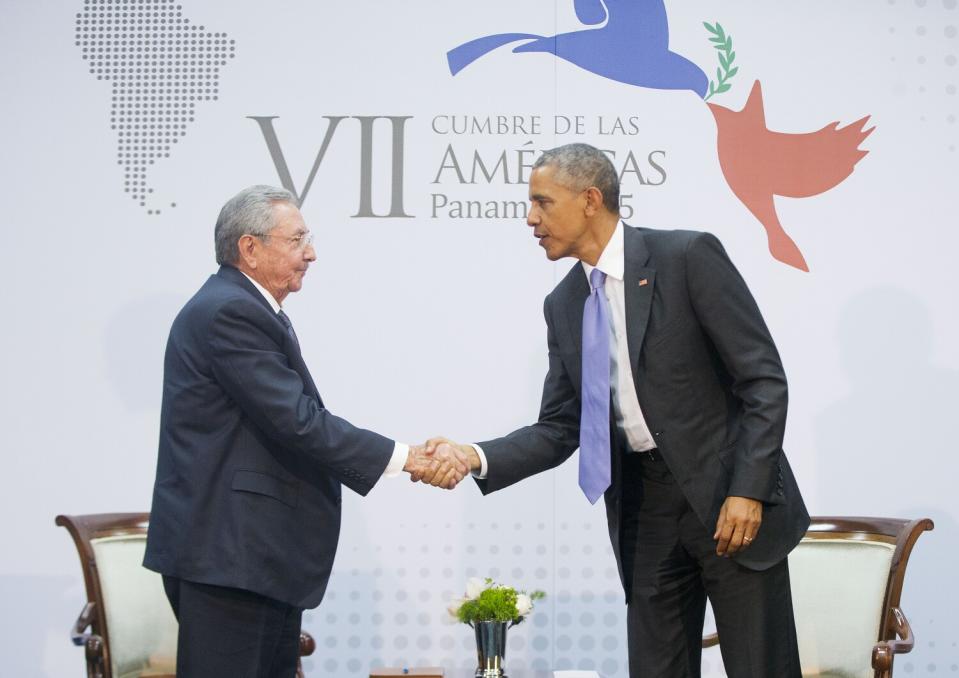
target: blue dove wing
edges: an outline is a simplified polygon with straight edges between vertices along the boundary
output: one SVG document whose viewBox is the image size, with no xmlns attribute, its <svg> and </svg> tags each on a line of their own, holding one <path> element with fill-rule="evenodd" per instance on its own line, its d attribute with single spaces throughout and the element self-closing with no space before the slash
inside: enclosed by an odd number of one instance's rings
<svg viewBox="0 0 959 678">
<path fill-rule="evenodd" d="M 609 17 L 606 29 L 621 35 L 629 35 L 636 44 L 636 48 L 644 52 L 660 52 L 668 49 L 669 35 L 668 22 L 664 0 L 605 0 Z"/>
<path fill-rule="evenodd" d="M 637 53 L 637 57 L 643 61 L 647 73 L 647 86 L 665 89 L 690 89 L 701 97 L 705 96 L 708 79 L 700 67 L 683 56 L 669 50 L 669 33 L 668 20 L 664 0 L 605 0 L 610 18 L 606 28 L 612 27 L 615 37 L 611 37 L 611 42 L 615 41 L 625 45 L 629 44 Z"/>
<path fill-rule="evenodd" d="M 454 48 L 447 52 L 447 59 L 451 74 L 455 76 L 460 71 L 474 61 L 491 51 L 503 45 L 520 40 L 539 39 L 543 37 L 535 34 L 513 33 L 506 33 L 481 37 L 465 43 Z"/>
<path fill-rule="evenodd" d="M 608 12 L 603 0 L 574 0 L 574 7 L 577 17 L 583 24 L 590 25 L 595 25 L 601 23 L 606 19 Z"/>
<path fill-rule="evenodd" d="M 480 57 L 501 46 L 514 42 L 524 41 L 512 50 L 517 53 L 532 52 L 550 53 L 603 77 L 639 87 L 669 90 L 689 89 L 704 98 L 708 83 L 705 73 L 695 64 L 684 57 L 669 50 L 668 18 L 663 0 L 573 0 L 578 18 L 585 24 L 594 25 L 606 21 L 606 25 L 547 37 L 523 33 L 508 33 L 485 36 L 460 45 L 446 53 L 450 70 L 454 75 Z"/>
</svg>

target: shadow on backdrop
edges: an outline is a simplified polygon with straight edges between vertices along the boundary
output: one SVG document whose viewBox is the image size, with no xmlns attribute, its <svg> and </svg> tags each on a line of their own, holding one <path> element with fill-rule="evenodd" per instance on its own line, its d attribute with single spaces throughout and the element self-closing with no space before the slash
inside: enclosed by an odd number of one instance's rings
<svg viewBox="0 0 959 678">
<path fill-rule="evenodd" d="M 159 293 L 146 296 L 124 306 L 108 321 L 103 338 L 105 373 L 118 398 L 130 410 L 136 411 L 151 408 L 159 409 L 162 390 L 163 358 L 167 339 L 172 321 L 186 300 L 170 293 Z"/>
<path fill-rule="evenodd" d="M 931 517 L 937 528 L 919 539 L 910 563 L 903 594 L 903 607 L 918 637 L 915 655 L 903 657 L 896 665 L 914 662 L 923 667 L 939 662 L 945 671 L 955 655 L 954 616 L 959 600 L 954 583 L 956 546 L 959 541 L 955 501 L 957 469 L 955 441 L 956 395 L 959 390 L 959 372 L 932 364 L 933 322 L 928 307 L 910 291 L 889 287 L 869 289 L 852 299 L 843 310 L 839 326 L 842 368 L 849 382 L 848 394 L 824 408 L 816 420 L 816 440 L 819 498 L 815 513 L 850 515 L 875 515 L 908 518 Z"/>
</svg>

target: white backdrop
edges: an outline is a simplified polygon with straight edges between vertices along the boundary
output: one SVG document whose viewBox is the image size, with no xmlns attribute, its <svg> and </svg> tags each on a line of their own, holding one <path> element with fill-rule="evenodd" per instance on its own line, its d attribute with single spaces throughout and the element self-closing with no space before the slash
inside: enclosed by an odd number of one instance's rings
<svg viewBox="0 0 959 678">
<path fill-rule="evenodd" d="M 768 128 L 794 134 L 872 116 L 866 155 L 849 178 L 821 196 L 777 200 L 778 215 L 806 256 L 808 274 L 772 259 L 761 226 L 729 190 L 717 159 L 715 121 L 695 93 L 647 89 L 614 82 L 546 54 L 515 54 L 503 46 L 451 76 L 445 52 L 476 37 L 503 32 L 553 33 L 584 29 L 566 0 L 271 2 L 185 0 L 181 3 L 1 0 L 0 9 L 0 119 L 6 248 L 2 402 L 5 537 L 0 569 L 5 676 L 83 676 L 82 651 L 69 645 L 68 630 L 83 602 L 82 582 L 69 535 L 53 526 L 55 514 L 149 509 L 155 461 L 163 346 L 174 313 L 214 269 L 211 229 L 221 204 L 244 185 L 282 181 L 263 132 L 268 116 L 296 191 L 301 192 L 334 117 L 340 116 L 304 201 L 304 213 L 317 238 L 318 261 L 287 307 L 327 405 L 359 424 L 412 443 L 440 433 L 467 441 L 502 434 L 535 418 L 546 362 L 541 300 L 570 266 L 547 262 L 511 202 L 526 199 L 521 171 L 539 149 L 582 140 L 615 151 L 636 225 L 710 230 L 720 236 L 760 303 L 784 359 L 792 391 L 786 445 L 812 514 L 931 516 L 938 526 L 917 545 L 903 601 L 920 642 L 897 666 L 905 675 L 953 675 L 957 669 L 955 568 L 957 521 L 954 415 L 959 384 L 955 210 L 959 9 L 955 0 L 848 0 L 843 3 L 668 3 L 670 47 L 711 73 L 718 63 L 702 21 L 720 21 L 734 41 L 739 69 L 731 90 L 710 100 L 738 111 L 755 79 L 762 80 Z M 305 626 L 319 641 L 308 675 L 362 676 L 371 663 L 473 665 L 471 630 L 443 624 L 445 602 L 474 574 L 550 593 L 531 623 L 511 632 L 509 667 L 596 668 L 606 677 L 625 676 L 625 615 L 601 508 L 582 501 L 572 463 L 485 499 L 471 483 L 446 495 L 398 480 L 381 482 L 366 499 L 346 494 L 342 540 L 327 601 L 306 616 Z M 110 73 L 109 57 L 151 53 L 173 54 L 166 73 Z M 446 134 L 447 116 L 494 117 L 492 129 Z M 170 24 L 134 24 L 118 39 L 121 13 L 169 14 Z M 371 126 L 372 171 L 362 174 L 363 125 Z M 582 134 L 554 129 L 555 116 L 582 117 Z M 455 201 L 481 201 L 484 217 L 464 218 Z M 722 675 L 716 650 L 704 653 L 705 675 Z M 392 130 L 401 130 L 402 162 L 392 162 Z M 363 186 L 372 190 L 368 212 L 392 217 L 360 216 Z M 521 125 L 498 134 L 495 115 Z M 487 181 L 473 160 L 476 152 L 493 178 Z M 162 133 L 149 150 L 149 124 Z"/>
</svg>

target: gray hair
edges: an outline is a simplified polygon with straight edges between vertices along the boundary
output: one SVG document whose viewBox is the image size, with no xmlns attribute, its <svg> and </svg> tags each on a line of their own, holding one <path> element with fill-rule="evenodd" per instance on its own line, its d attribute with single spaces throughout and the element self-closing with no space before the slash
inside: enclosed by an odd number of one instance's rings
<svg viewBox="0 0 959 678">
<path fill-rule="evenodd" d="M 556 168 L 556 180 L 574 190 L 585 190 L 590 187 L 595 187 L 602 193 L 604 206 L 613 214 L 619 214 L 619 178 L 612 163 L 602 151 L 590 145 L 582 143 L 573 143 L 544 151 L 533 164 L 533 170 L 545 166 Z"/>
<path fill-rule="evenodd" d="M 225 203 L 220 212 L 214 230 L 216 260 L 219 265 L 236 264 L 239 258 L 238 240 L 242 235 L 267 236 L 274 227 L 273 205 L 278 202 L 287 202 L 298 208 L 298 201 L 290 191 L 267 185 L 255 185 L 242 190 Z"/>
</svg>

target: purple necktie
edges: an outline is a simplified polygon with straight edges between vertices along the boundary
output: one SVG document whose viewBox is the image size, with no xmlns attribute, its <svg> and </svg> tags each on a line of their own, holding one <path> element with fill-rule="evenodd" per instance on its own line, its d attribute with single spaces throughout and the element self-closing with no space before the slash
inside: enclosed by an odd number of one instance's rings
<svg viewBox="0 0 959 678">
<path fill-rule="evenodd" d="M 585 303 L 583 317 L 582 344 L 582 367 L 579 483 L 589 502 L 593 505 L 611 484 L 610 422 L 609 417 L 610 393 L 610 349 L 608 304 L 604 291 L 606 275 L 597 268 L 590 273 L 591 292 Z"/>
</svg>

